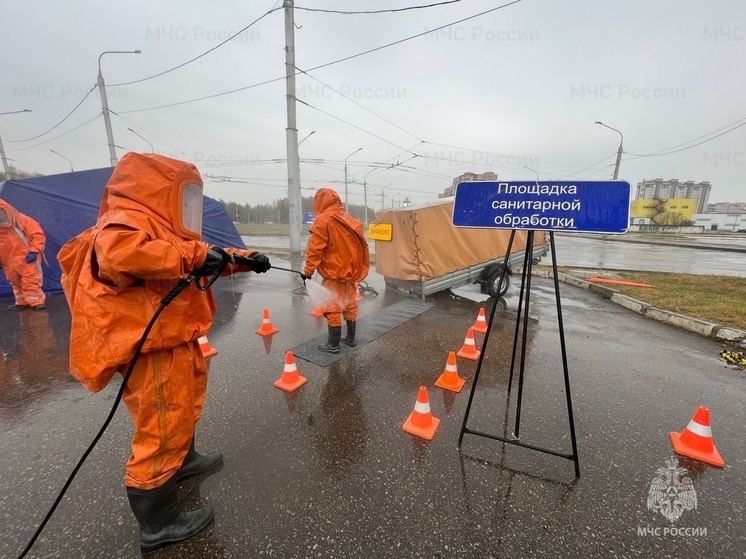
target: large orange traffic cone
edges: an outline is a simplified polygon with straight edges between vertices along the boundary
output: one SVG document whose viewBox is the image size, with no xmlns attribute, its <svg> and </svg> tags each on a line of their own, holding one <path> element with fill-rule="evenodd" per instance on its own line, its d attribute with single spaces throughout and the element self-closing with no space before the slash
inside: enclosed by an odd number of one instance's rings
<svg viewBox="0 0 746 559">
<path fill-rule="evenodd" d="M 281 378 L 274 382 L 274 386 L 288 392 L 292 392 L 307 382 L 307 378 L 299 375 L 292 351 L 287 351 L 283 372 Z"/>
<path fill-rule="evenodd" d="M 258 334 L 264 336 L 269 336 L 280 331 L 272 325 L 268 309 L 265 308 L 263 311 L 263 318 L 261 327 L 255 332 Z"/>
<path fill-rule="evenodd" d="M 322 317 L 323 315 L 323 310 L 320 306 L 316 306 L 309 314 L 315 317 Z"/>
<path fill-rule="evenodd" d="M 211 357 L 218 354 L 218 351 L 210 345 L 207 336 L 203 336 L 197 339 L 203 356 L 205 358 Z"/>
<path fill-rule="evenodd" d="M 444 371 L 435 383 L 436 386 L 455 392 L 460 392 L 464 385 L 466 379 L 459 378 L 456 362 L 456 353 L 450 350 Z"/>
<path fill-rule="evenodd" d="M 479 359 L 480 351 L 476 349 L 476 346 L 474 338 L 473 328 L 471 326 L 468 330 L 466 338 L 464 343 L 462 347 L 457 353 L 458 356 L 467 359 L 475 361 Z"/>
<path fill-rule="evenodd" d="M 681 433 L 671 431 L 670 436 L 675 452 L 682 455 L 699 460 L 718 467 L 724 467 L 725 463 L 714 445 L 711 431 L 710 410 L 706 407 L 700 406 L 687 426 Z"/>
<path fill-rule="evenodd" d="M 427 389 L 425 386 L 420 386 L 419 393 L 413 411 L 403 425 L 404 431 L 424 438 L 431 441 L 439 424 L 439 420 L 431 415 Z"/>
<path fill-rule="evenodd" d="M 480 307 L 477 319 L 473 327 L 474 332 L 481 333 L 486 333 L 488 329 L 488 326 L 486 321 L 484 308 Z"/>
</svg>

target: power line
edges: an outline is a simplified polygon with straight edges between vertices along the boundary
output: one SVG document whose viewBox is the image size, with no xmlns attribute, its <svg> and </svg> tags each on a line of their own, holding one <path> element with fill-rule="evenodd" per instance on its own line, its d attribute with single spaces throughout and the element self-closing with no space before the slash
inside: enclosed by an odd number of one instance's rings
<svg viewBox="0 0 746 559">
<path fill-rule="evenodd" d="M 743 122 L 746 118 L 734 122 L 727 126 L 689 141 L 667 149 L 671 150 L 673 147 L 677 147 L 683 145 L 700 138 L 705 137 L 739 122 L 742 123 L 710 138 L 686 147 L 685 147 L 671 151 L 656 152 L 651 154 L 636 154 L 624 151 L 624 153 L 635 156 L 633 159 L 648 157 L 667 155 L 687 150 L 697 146 L 701 145 L 735 130 L 745 125 L 746 125 L 746 122 Z"/>
<path fill-rule="evenodd" d="M 70 117 L 74 113 L 96 88 L 98 84 L 94 84 L 92 88 L 88 92 L 74 108 L 71 112 L 66 115 L 62 120 L 46 131 L 42 133 L 32 137 L 20 140 L 5 139 L 6 142 L 13 142 L 13 143 L 30 141 L 41 137 L 47 134 L 58 127 Z"/>
<path fill-rule="evenodd" d="M 488 13 L 493 12 L 520 2 L 524 0 L 513 0 L 513 1 L 462 19 L 435 28 L 421 33 L 352 55 L 327 63 L 310 68 L 308 72 L 333 65 L 365 55 L 418 38 L 422 36 L 484 15 Z M 122 111 L 123 114 L 155 110 L 177 106 L 214 98 L 250 89 L 278 81 L 285 80 L 288 76 L 282 76 L 254 84 L 219 93 L 188 100 L 158 106 L 126 111 Z M 298 75 L 299 71 L 293 75 Z"/>
<path fill-rule="evenodd" d="M 27 150 L 53 141 L 64 136 L 73 132 L 87 125 L 101 117 L 103 115 L 99 114 L 93 118 L 74 128 L 64 133 L 39 143 L 29 146 L 12 150 L 8 150 L 8 153 L 12 153 Z"/>
<path fill-rule="evenodd" d="M 419 138 L 419 137 L 404 129 L 358 102 L 318 79 L 296 66 L 297 71 L 307 76 L 328 88 L 343 97 L 354 103 L 375 116 L 390 124 L 396 128 L 418 140 L 421 143 L 425 142 Z"/>
<path fill-rule="evenodd" d="M 245 27 L 218 44 L 199 55 L 183 63 L 169 69 L 147 77 L 127 82 L 115 84 L 107 85 L 107 87 L 116 87 L 129 85 L 145 81 L 167 74 L 185 66 L 205 56 L 221 47 L 251 27 L 269 14 L 283 8 L 273 8 L 261 16 Z"/>
<path fill-rule="evenodd" d="M 410 10 L 430 8 L 459 2 L 463 0 L 450 0 L 433 4 L 406 7 L 402 8 L 368 11 L 345 11 L 311 8 L 297 7 L 294 9 L 312 12 L 317 12 L 338 14 L 347 15 L 372 14 L 402 12 Z"/>
<path fill-rule="evenodd" d="M 405 149 L 377 135 L 340 118 L 325 111 L 306 102 L 296 98 L 297 102 L 298 102 L 308 107 L 316 110 L 330 117 L 340 121 L 364 133 L 372 136 L 401 150 Z"/>
</svg>

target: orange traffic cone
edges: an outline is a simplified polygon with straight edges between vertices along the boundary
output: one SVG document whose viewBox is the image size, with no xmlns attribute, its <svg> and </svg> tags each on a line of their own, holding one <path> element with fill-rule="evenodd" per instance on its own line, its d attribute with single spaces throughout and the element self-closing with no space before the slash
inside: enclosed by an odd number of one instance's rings
<svg viewBox="0 0 746 559">
<path fill-rule="evenodd" d="M 355 283 L 355 291 L 356 289 L 355 302 L 357 302 L 363 300 L 364 298 L 360 292 L 359 285 L 359 283 Z"/>
<path fill-rule="evenodd" d="M 455 352 L 451 351 L 450 350 L 444 371 L 435 383 L 436 386 L 455 392 L 460 392 L 464 385 L 466 379 L 459 378 L 457 369 Z"/>
<path fill-rule="evenodd" d="M 474 332 L 481 333 L 486 333 L 488 329 L 488 326 L 486 321 L 484 308 L 480 307 L 477 319 L 473 327 Z"/>
<path fill-rule="evenodd" d="M 203 356 L 205 358 L 211 357 L 218 354 L 218 351 L 210 345 L 207 336 L 203 336 L 197 339 Z"/>
<path fill-rule="evenodd" d="M 274 382 L 274 386 L 288 392 L 292 392 L 307 382 L 307 378 L 299 375 L 292 351 L 287 351 L 283 372 L 281 378 Z"/>
<path fill-rule="evenodd" d="M 413 411 L 403 425 L 404 431 L 424 438 L 431 441 L 439 424 L 439 420 L 431 415 L 427 389 L 425 386 L 420 386 L 419 393 Z"/>
<path fill-rule="evenodd" d="M 682 433 L 671 432 L 670 436 L 675 452 L 682 455 L 699 460 L 718 467 L 724 467 L 725 463 L 714 445 L 711 431 L 710 410 L 706 407 L 700 406 Z"/>
<path fill-rule="evenodd" d="M 263 311 L 263 318 L 261 327 L 255 332 L 258 334 L 264 336 L 269 336 L 280 331 L 272 325 L 268 309 L 265 308 Z"/>
<path fill-rule="evenodd" d="M 457 353 L 458 356 L 467 359 L 475 361 L 479 359 L 480 353 L 476 348 L 474 337 L 473 329 L 471 326 L 468 330 L 466 338 L 464 343 L 461 349 Z"/>
<path fill-rule="evenodd" d="M 323 311 L 321 307 L 320 306 L 316 306 L 311 312 L 310 315 L 314 316 L 315 317 L 322 317 L 323 315 Z"/>
</svg>

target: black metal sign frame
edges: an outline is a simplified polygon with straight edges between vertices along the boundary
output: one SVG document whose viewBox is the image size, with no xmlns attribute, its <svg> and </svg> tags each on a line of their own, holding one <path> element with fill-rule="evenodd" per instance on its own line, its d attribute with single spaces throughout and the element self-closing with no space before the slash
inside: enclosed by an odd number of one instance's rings
<svg viewBox="0 0 746 559">
<path fill-rule="evenodd" d="M 461 448 L 464 434 L 471 434 L 538 451 L 571 460 L 574 464 L 576 478 L 580 476 L 579 462 L 571 396 L 563 321 L 559 287 L 554 235 L 553 231 L 548 231 L 552 258 L 552 267 L 557 310 L 560 343 L 572 452 L 565 453 L 522 442 L 520 438 L 520 425 L 525 373 L 525 364 L 531 288 L 531 275 L 533 263 L 534 230 L 529 230 L 527 236 L 513 343 L 508 388 L 508 399 L 510 400 L 517 354 L 517 345 L 521 322 L 521 313 L 523 313 L 523 321 L 521 351 L 518 364 L 519 369 L 515 421 L 512 437 L 499 436 L 468 428 L 467 426 L 472 404 L 493 324 L 497 302 L 497 298 L 493 303 L 488 322 L 488 326 L 472 383 L 458 442 L 458 448 Z M 512 230 L 498 286 L 502 284 L 507 269 L 509 257 L 515 236 L 516 230 Z"/>
</svg>

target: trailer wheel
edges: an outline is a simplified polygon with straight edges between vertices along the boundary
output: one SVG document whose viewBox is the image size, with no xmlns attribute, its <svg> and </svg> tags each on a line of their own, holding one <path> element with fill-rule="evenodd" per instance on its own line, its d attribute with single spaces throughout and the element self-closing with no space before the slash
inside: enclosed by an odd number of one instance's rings
<svg viewBox="0 0 746 559">
<path fill-rule="evenodd" d="M 503 297 L 507 291 L 510 285 L 510 281 L 508 273 L 505 273 L 502 284 L 498 285 L 502 271 L 502 267 L 496 267 L 491 273 L 488 282 L 488 292 L 491 297 Z"/>
</svg>

